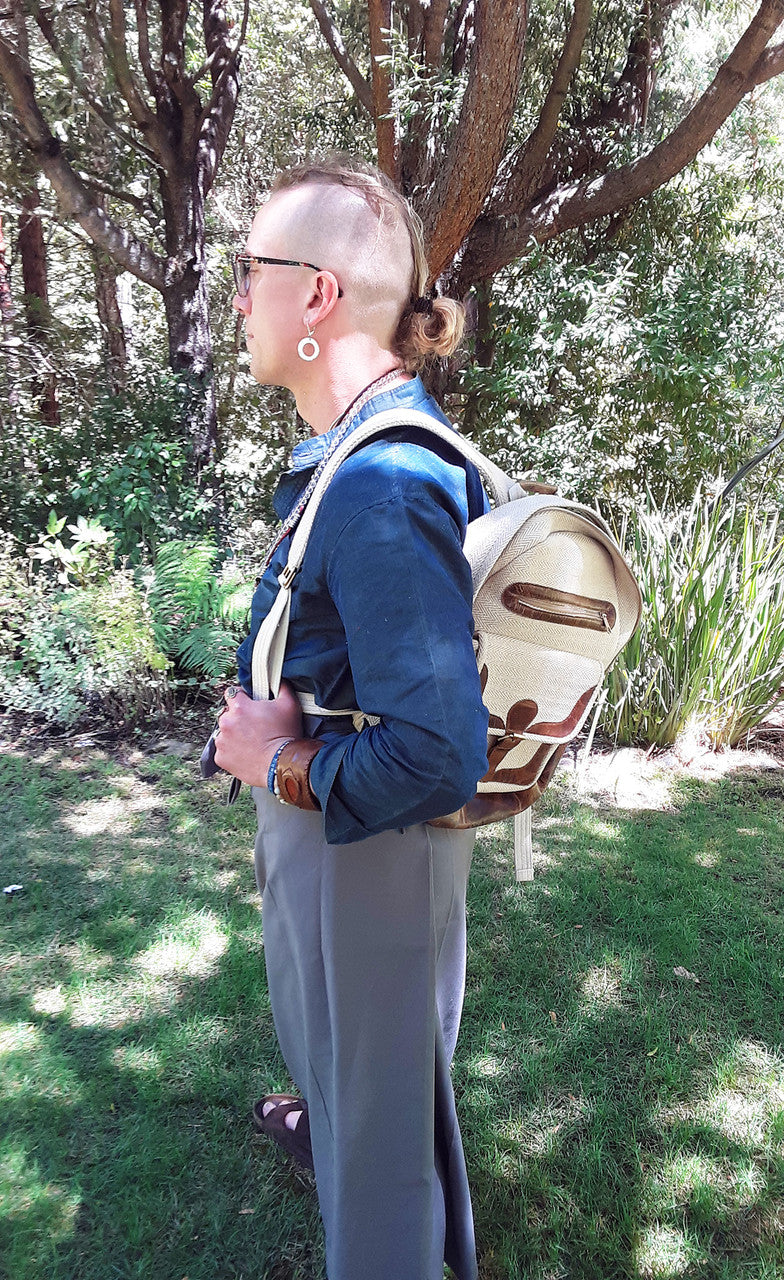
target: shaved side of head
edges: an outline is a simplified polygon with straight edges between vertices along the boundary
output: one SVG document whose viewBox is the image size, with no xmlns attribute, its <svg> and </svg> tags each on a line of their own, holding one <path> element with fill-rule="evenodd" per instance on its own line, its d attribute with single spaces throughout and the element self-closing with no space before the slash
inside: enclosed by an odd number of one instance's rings
<svg viewBox="0 0 784 1280">
<path fill-rule="evenodd" d="M 418 287 L 411 233 L 394 203 L 386 199 L 374 200 L 355 188 L 316 178 L 274 190 L 264 209 L 264 232 L 273 236 L 278 254 L 310 261 L 335 274 L 354 322 L 365 331 L 372 333 L 385 348 L 391 344 L 404 308 Z"/>
<path fill-rule="evenodd" d="M 405 197 L 380 170 L 358 158 L 337 153 L 307 160 L 279 173 L 267 203 L 257 215 L 258 241 L 254 251 L 311 263 L 334 273 L 343 295 L 338 322 L 346 332 L 366 333 L 381 347 L 396 354 L 410 373 L 422 368 L 431 360 L 452 356 L 459 344 L 464 330 L 464 307 L 452 298 L 437 295 L 431 285 L 424 245 L 422 222 Z"/>
</svg>

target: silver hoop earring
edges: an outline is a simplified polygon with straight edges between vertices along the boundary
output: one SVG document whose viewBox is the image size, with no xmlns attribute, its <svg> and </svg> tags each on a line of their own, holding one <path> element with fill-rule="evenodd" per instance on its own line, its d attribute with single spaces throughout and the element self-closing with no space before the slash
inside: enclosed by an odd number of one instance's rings
<svg viewBox="0 0 784 1280">
<path fill-rule="evenodd" d="M 320 355 L 320 348 L 318 343 L 313 335 L 314 332 L 306 321 L 307 336 L 300 340 L 297 349 L 300 359 L 306 362 L 312 362 Z"/>
</svg>

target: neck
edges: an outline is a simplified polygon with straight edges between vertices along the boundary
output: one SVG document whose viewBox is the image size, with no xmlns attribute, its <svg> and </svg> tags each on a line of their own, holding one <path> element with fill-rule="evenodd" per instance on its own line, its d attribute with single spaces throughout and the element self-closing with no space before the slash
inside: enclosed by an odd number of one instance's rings
<svg viewBox="0 0 784 1280">
<path fill-rule="evenodd" d="M 319 435 L 329 430 L 346 411 L 353 401 L 372 383 L 394 370 L 397 376 L 385 386 L 385 390 L 409 380 L 411 376 L 405 372 L 397 357 L 390 352 L 381 352 L 378 359 L 331 369 L 326 366 L 321 370 L 312 370 L 313 377 L 308 380 L 308 385 L 297 389 L 295 393 L 298 413 L 310 426 L 314 435 Z"/>
</svg>

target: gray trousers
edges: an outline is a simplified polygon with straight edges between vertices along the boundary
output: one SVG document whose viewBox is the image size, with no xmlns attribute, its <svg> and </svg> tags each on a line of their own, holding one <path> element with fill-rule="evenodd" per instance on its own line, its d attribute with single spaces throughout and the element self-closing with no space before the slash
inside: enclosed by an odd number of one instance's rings
<svg viewBox="0 0 784 1280">
<path fill-rule="evenodd" d="M 257 808 L 256 877 L 263 900 L 263 937 L 271 1004 L 279 1043 L 292 1079 L 308 1103 L 317 1190 L 325 1230 L 328 1280 L 442 1280 L 445 1259 L 460 1280 L 475 1280 L 477 1273 L 471 1206 L 449 1068 L 459 1028 L 465 981 L 465 894 L 475 833 L 442 830 L 422 825 L 385 833 L 351 845 L 329 846 L 324 840 L 322 815 L 282 805 L 264 789 L 253 788 Z"/>
</svg>

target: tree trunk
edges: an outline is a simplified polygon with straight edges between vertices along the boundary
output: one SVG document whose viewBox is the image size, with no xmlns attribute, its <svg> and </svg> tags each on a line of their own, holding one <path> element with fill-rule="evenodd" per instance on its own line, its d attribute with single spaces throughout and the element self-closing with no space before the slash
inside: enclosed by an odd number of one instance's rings
<svg viewBox="0 0 784 1280">
<path fill-rule="evenodd" d="M 113 394 L 118 394 L 126 386 L 127 362 L 126 337 L 117 295 L 116 272 L 108 256 L 98 249 L 93 249 L 93 258 L 95 277 L 96 304 L 104 345 L 109 383 Z"/>
<path fill-rule="evenodd" d="M 23 292 L 23 305 L 30 339 L 42 350 L 44 374 L 37 384 L 40 395 L 40 409 L 43 420 L 50 427 L 59 425 L 59 409 L 57 397 L 57 375 L 51 365 L 47 368 L 46 354 L 51 326 L 51 315 L 48 296 L 47 262 L 42 220 L 38 211 L 38 194 L 36 189 L 25 193 L 22 200 L 22 211 L 19 222 L 18 243 L 22 268 Z"/>
<path fill-rule="evenodd" d="M 205 247 L 205 201 L 198 182 L 191 183 L 187 174 L 162 177 L 161 188 L 166 223 L 167 277 L 163 297 L 169 340 L 169 363 L 174 372 L 187 374 L 191 392 L 188 414 L 189 433 L 193 442 L 199 471 L 212 455 L 217 441 L 217 422 L 212 345 L 210 329 Z"/>
<path fill-rule="evenodd" d="M 200 472 L 209 457 L 217 438 L 212 356 L 205 275 L 204 203 L 224 153 L 235 112 L 239 87 L 239 59 L 247 28 L 251 0 L 243 0 L 241 22 L 229 20 L 223 0 L 202 0 L 200 25 L 206 59 L 198 75 L 191 69 L 193 29 L 188 28 L 189 11 L 196 23 L 196 9 L 183 0 L 162 0 L 157 7 L 144 0 L 126 6 L 119 0 L 76 7 L 67 13 L 59 6 L 25 5 L 24 0 L 8 0 L 0 10 L 0 73 L 28 147 L 51 184 L 64 210 L 115 263 L 162 294 L 169 333 L 171 369 L 188 375 L 194 393 L 184 425 L 191 432 Z M 42 113 L 28 51 L 27 21 L 34 21 L 72 86 L 111 135 L 153 165 L 159 178 L 167 252 L 164 256 L 105 208 L 105 194 L 129 202 L 120 179 L 115 194 L 101 176 L 101 157 L 92 146 L 94 164 L 76 165 Z M 205 103 L 196 85 L 208 68 L 212 85 Z M 124 100 L 125 108 L 116 110 L 107 97 L 110 86 Z M 74 38 L 84 36 L 80 63 L 71 56 Z M 101 198 L 85 169 L 98 169 Z M 108 86 L 94 84 L 99 69 L 107 76 Z M 153 39 L 151 21 L 159 28 Z"/>
<path fill-rule="evenodd" d="M 4 234 L 2 215 L 0 215 L 0 333 L 2 337 L 0 344 L 4 353 L 7 374 L 6 389 L 8 403 L 13 407 L 18 403 L 19 360 L 17 350 L 19 340 L 14 331 L 15 310 L 10 285 L 10 267 L 7 256 L 7 248 Z"/>
</svg>

